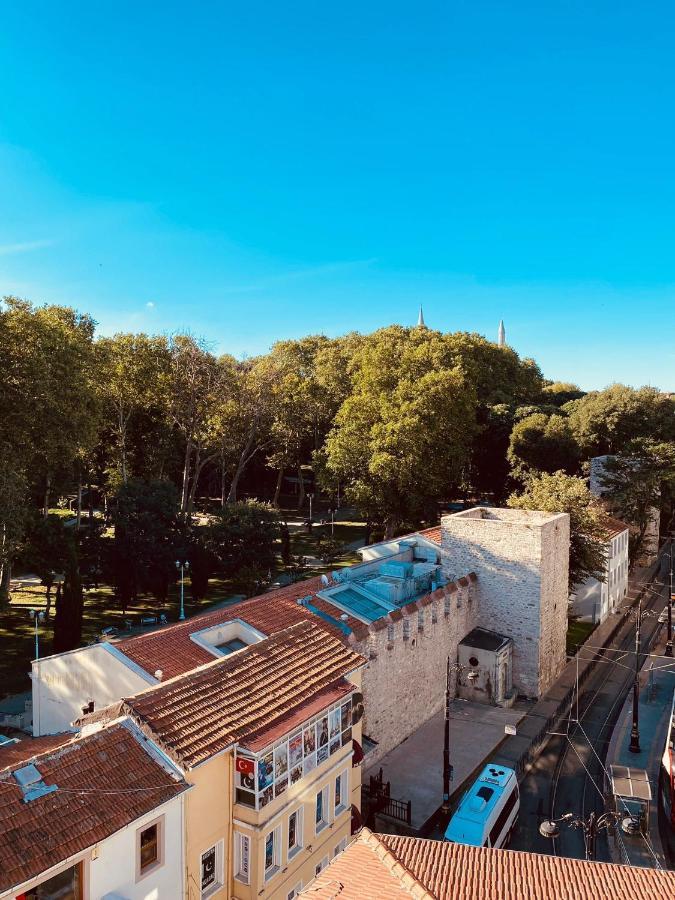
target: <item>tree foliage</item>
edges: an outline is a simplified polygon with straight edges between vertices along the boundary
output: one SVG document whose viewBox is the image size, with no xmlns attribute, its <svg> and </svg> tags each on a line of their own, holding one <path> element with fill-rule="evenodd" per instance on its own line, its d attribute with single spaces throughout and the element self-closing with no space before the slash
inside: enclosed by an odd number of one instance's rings
<svg viewBox="0 0 675 900">
<path fill-rule="evenodd" d="M 629 549 L 631 561 L 638 559 L 643 551 L 647 529 L 655 511 L 660 509 L 663 498 L 671 494 L 675 486 L 675 443 L 641 439 L 630 442 L 622 453 L 607 458 L 604 463 L 604 473 L 600 478 L 604 495 L 619 516 L 634 527 L 630 537 Z"/>
<path fill-rule="evenodd" d="M 521 475 L 531 471 L 548 472 L 564 471 L 568 474 L 574 474 L 579 467 L 580 452 L 566 417 L 558 415 L 548 416 L 542 413 L 535 413 L 522 419 L 515 424 L 511 433 L 507 456 L 516 473 Z"/>
<path fill-rule="evenodd" d="M 588 489 L 583 479 L 560 472 L 532 475 L 527 479 L 524 492 L 508 497 L 508 504 L 511 508 L 566 513 L 570 516 L 569 588 L 571 593 L 590 576 L 605 581 L 605 529 L 603 524 L 604 512 Z"/>
</svg>

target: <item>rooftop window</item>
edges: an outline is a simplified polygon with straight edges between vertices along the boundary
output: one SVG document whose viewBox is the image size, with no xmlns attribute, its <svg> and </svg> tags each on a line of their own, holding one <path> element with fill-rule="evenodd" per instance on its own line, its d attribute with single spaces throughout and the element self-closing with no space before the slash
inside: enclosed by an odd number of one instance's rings
<svg viewBox="0 0 675 900">
<path fill-rule="evenodd" d="M 241 619 L 234 619 L 201 630 L 190 635 L 191 640 L 210 652 L 215 656 L 225 656 L 239 651 L 264 639 L 265 635 Z"/>
</svg>

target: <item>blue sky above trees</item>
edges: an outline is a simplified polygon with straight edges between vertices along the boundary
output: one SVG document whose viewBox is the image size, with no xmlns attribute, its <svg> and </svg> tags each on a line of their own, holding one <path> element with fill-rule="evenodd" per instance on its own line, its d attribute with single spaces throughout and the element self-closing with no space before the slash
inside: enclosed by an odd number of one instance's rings
<svg viewBox="0 0 675 900">
<path fill-rule="evenodd" d="M 506 318 L 508 340 L 520 353 L 537 357 L 546 375 L 597 388 L 615 380 L 675 390 L 674 140 L 672 39 L 675 13 L 669 4 L 475 3 L 284 5 L 267 3 L 142 6 L 135 4 L 10 4 L 4 11 L 0 42 L 3 71 L 0 123 L 0 293 L 16 293 L 36 301 L 72 303 L 93 314 L 103 331 L 191 329 L 237 355 L 262 351 L 275 340 L 313 332 L 367 331 L 392 322 L 415 323 L 419 301 L 432 328 L 476 330 L 495 337 L 499 318 Z"/>
</svg>

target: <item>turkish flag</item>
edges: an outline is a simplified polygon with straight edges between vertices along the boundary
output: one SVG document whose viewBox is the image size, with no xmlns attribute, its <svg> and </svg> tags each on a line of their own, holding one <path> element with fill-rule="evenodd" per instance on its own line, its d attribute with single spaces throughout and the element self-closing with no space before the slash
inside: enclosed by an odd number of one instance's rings
<svg viewBox="0 0 675 900">
<path fill-rule="evenodd" d="M 253 760 L 243 757 L 236 757 L 236 771 L 242 774 L 253 774 L 254 772 L 255 765 Z"/>
</svg>

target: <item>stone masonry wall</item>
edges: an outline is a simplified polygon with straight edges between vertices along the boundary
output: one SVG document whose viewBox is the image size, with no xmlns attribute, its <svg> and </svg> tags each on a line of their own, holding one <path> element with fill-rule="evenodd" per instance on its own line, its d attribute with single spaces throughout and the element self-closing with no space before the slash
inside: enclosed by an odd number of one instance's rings
<svg viewBox="0 0 675 900">
<path fill-rule="evenodd" d="M 513 638 L 513 684 L 517 691 L 530 697 L 540 697 L 564 665 L 567 603 L 567 571 L 569 547 L 569 516 L 517 510 L 477 508 L 442 518 L 443 569 L 447 578 L 453 579 L 457 573 L 472 571 L 478 576 L 481 592 L 479 626 Z"/>
<path fill-rule="evenodd" d="M 448 655 L 454 665 L 457 660 L 457 645 L 477 624 L 479 600 L 475 574 L 447 585 L 424 597 L 353 633 L 349 643 L 370 661 L 363 672 L 364 717 L 363 733 L 378 742 L 378 746 L 368 754 L 366 764 L 369 768 L 415 731 L 444 705 L 446 665 Z"/>
</svg>

